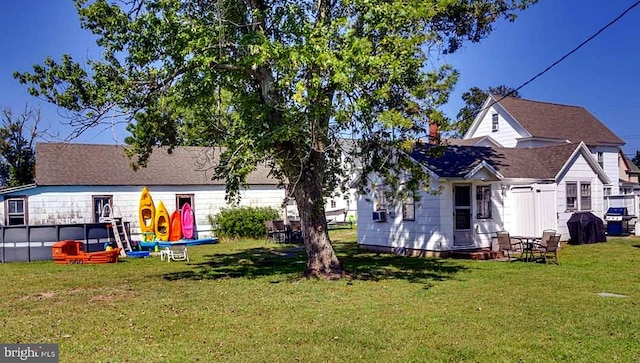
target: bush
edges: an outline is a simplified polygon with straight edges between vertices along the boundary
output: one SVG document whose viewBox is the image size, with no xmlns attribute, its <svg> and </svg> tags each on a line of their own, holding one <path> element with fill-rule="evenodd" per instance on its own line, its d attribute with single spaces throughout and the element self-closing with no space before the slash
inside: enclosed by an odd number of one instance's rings
<svg viewBox="0 0 640 363">
<path fill-rule="evenodd" d="M 257 238 L 264 237 L 266 233 L 265 221 L 270 220 L 278 219 L 280 214 L 277 209 L 270 207 L 237 207 L 235 208 L 223 209 L 215 216 L 208 215 L 212 226 L 217 225 L 216 231 L 219 236 L 224 237 L 242 237 Z"/>
</svg>

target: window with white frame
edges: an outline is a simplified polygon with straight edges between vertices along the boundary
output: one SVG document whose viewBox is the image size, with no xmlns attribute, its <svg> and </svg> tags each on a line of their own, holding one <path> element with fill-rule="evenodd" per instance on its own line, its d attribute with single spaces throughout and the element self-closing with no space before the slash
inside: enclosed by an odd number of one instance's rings
<svg viewBox="0 0 640 363">
<path fill-rule="evenodd" d="M 387 202 L 385 194 L 383 189 L 382 188 L 378 188 L 375 192 L 374 205 L 374 210 L 377 211 L 386 211 L 387 207 Z"/>
<path fill-rule="evenodd" d="M 580 183 L 580 210 L 587 211 L 591 210 L 591 184 L 589 183 Z"/>
<path fill-rule="evenodd" d="M 405 221 L 414 221 L 415 219 L 415 202 L 413 198 L 414 197 L 409 196 L 405 198 L 404 198 L 402 207 L 403 219 Z"/>
<path fill-rule="evenodd" d="M 496 132 L 499 130 L 498 115 L 499 114 L 495 113 L 493 114 L 492 115 L 492 132 Z"/>
<path fill-rule="evenodd" d="M 567 211 L 574 211 L 578 210 L 585 211 L 590 211 L 592 206 L 592 197 L 591 182 L 566 182 L 566 197 Z M 606 194 L 606 187 L 604 190 Z"/>
<path fill-rule="evenodd" d="M 336 208 L 337 206 L 337 204 L 335 200 L 333 199 L 331 199 L 330 203 L 330 207 L 332 208 Z"/>
<path fill-rule="evenodd" d="M 477 219 L 491 219 L 492 215 L 491 192 L 491 185 L 486 185 L 484 186 L 476 186 L 476 199 Z"/>
<path fill-rule="evenodd" d="M 7 212 L 5 221 L 6 225 L 26 225 L 26 198 L 22 197 L 17 198 L 10 198 L 5 200 L 5 207 Z"/>
<path fill-rule="evenodd" d="M 608 186 L 606 186 L 603 188 L 603 192 L 605 196 L 609 196 L 612 195 L 612 187 Z"/>
<path fill-rule="evenodd" d="M 577 210 L 578 205 L 577 204 L 577 182 L 567 182 L 566 185 L 566 209 L 570 211 Z"/>
<path fill-rule="evenodd" d="M 597 161 L 600 167 L 603 168 L 604 168 L 604 157 L 603 152 L 597 152 Z"/>
</svg>

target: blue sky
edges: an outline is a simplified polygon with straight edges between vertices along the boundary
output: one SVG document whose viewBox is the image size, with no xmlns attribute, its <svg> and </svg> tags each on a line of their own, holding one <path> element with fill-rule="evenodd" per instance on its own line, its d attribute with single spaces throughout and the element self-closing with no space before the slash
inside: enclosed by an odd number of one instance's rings
<svg viewBox="0 0 640 363">
<path fill-rule="evenodd" d="M 474 85 L 483 88 L 504 84 L 511 87 L 518 87 L 586 39 L 631 5 L 635 0 L 542 0 L 522 13 L 514 23 L 499 22 L 491 35 L 478 44 L 466 44 L 460 52 L 433 60 L 449 62 L 462 74 L 445 110 L 452 119 L 463 104 L 459 96 Z M 626 142 L 624 152 L 634 155 L 640 148 L 640 128 L 637 123 L 640 106 L 640 5 L 588 44 L 520 91 L 524 98 L 585 107 Z M 13 71 L 29 71 L 33 64 L 41 63 L 47 55 L 57 59 L 64 53 L 72 54 L 76 60 L 95 58 L 100 55 L 91 34 L 81 29 L 71 0 L 21 0 L 0 2 L 0 49 L 4 50 L 0 62 L 0 107 L 10 107 L 16 112 L 24 108 L 25 104 L 42 106 L 43 124 L 47 124 L 63 138 L 71 131 L 60 124 L 60 113 L 56 108 L 28 95 L 25 87 L 17 83 L 12 76 Z M 126 133 L 123 126 L 107 127 L 89 132 L 74 141 L 96 143 L 123 143 Z"/>
</svg>

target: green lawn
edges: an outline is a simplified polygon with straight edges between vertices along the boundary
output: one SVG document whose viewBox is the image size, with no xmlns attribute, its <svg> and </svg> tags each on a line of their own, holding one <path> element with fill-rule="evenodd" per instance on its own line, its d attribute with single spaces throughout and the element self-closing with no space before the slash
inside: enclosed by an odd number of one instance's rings
<svg viewBox="0 0 640 363">
<path fill-rule="evenodd" d="M 409 258 L 360 252 L 355 246 L 355 230 L 332 230 L 336 248 L 352 278 L 335 281 L 306 280 L 299 275 L 305 266 L 303 249 L 248 240 L 190 248 L 191 263 L 161 262 L 158 257 L 105 265 L 56 265 L 52 262 L 0 264 L 1 343 L 60 343 L 60 362 L 361 362 L 427 362 L 438 361 L 465 362 L 632 362 L 640 359 L 640 239 L 610 238 L 608 243 L 565 247 L 560 253 L 560 266 L 533 263 Z M 598 296 L 601 291 L 629 296 L 624 298 Z"/>
</svg>

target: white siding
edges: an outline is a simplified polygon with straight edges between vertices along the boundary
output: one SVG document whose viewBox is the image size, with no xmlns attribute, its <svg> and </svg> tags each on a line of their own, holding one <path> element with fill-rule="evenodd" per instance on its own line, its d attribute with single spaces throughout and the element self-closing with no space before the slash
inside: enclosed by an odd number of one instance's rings
<svg viewBox="0 0 640 363">
<path fill-rule="evenodd" d="M 494 140 L 504 147 L 515 147 L 517 143 L 517 138 L 529 136 L 516 121 L 498 105 L 494 105 L 489 108 L 480 121 L 477 127 L 472 134 L 466 136 L 465 139 L 487 136 L 491 136 Z M 492 115 L 496 113 L 498 114 L 498 131 L 494 132 L 492 130 Z"/>
<path fill-rule="evenodd" d="M 442 195 L 433 195 L 426 193 L 422 193 L 422 200 L 415 202 L 415 221 L 403 221 L 401 204 L 389 207 L 387 222 L 376 222 L 372 221 L 373 205 L 373 195 L 358 196 L 358 211 L 357 220 L 358 228 L 357 232 L 359 244 L 378 246 L 391 247 L 397 251 L 401 251 L 406 248 L 437 251 L 446 249 L 447 238 L 451 238 L 451 232 L 448 232 L 448 237 L 442 230 L 442 226 L 448 224 L 440 218 L 447 215 L 442 213 L 442 205 L 451 203 L 442 203 L 443 200 L 450 201 L 450 190 L 448 200 L 444 191 Z"/>
<path fill-rule="evenodd" d="M 612 195 L 620 195 L 619 182 L 618 149 L 617 147 L 604 147 L 596 147 L 589 149 L 592 153 L 594 160 L 598 161 L 597 156 L 598 152 L 603 152 L 603 168 L 606 174 L 609 178 L 612 183 L 607 185 L 610 186 Z"/>
<path fill-rule="evenodd" d="M 403 221 L 401 205 L 396 205 L 386 222 L 376 222 L 372 221 L 373 205 L 373 195 L 361 196 L 358 200 L 358 244 L 390 247 L 400 253 L 406 248 L 429 251 L 443 251 L 455 249 L 453 242 L 453 210 L 452 183 L 446 182 L 441 184 L 440 194 L 434 195 L 423 193 L 422 198 L 415 206 L 416 221 Z M 472 182 L 472 211 L 477 211 L 475 194 L 477 185 L 491 185 L 492 218 L 480 220 L 476 218 L 476 212 L 472 212 L 473 244 L 463 248 L 490 248 L 492 236 L 503 227 L 502 213 L 503 209 L 501 189 L 498 182 Z M 438 187 L 434 182 L 433 187 Z"/>
<path fill-rule="evenodd" d="M 566 197 L 566 182 L 587 182 L 591 184 L 591 212 L 599 218 L 603 218 L 604 214 L 604 207 L 603 184 L 589 165 L 584 157 L 580 153 L 573 161 L 572 165 L 567 172 L 558 179 L 557 196 L 558 220 L 558 226 L 557 230 L 562 233 L 562 240 L 567 240 L 569 237 L 568 230 L 566 223 L 574 212 L 567 210 Z"/>
<path fill-rule="evenodd" d="M 92 196 L 109 195 L 113 197 L 113 215 L 131 223 L 131 230 L 134 240 L 138 237 L 139 229 L 138 212 L 139 200 L 142 187 L 135 186 L 91 187 L 82 187 L 67 186 L 63 187 L 39 187 L 20 194 L 28 196 L 28 211 L 29 225 L 46 224 L 94 223 Z M 176 209 L 176 194 L 193 194 L 193 206 L 198 237 L 205 237 L 209 235 L 211 230 L 207 216 L 217 214 L 221 208 L 231 207 L 225 200 L 224 186 L 164 186 L 160 187 L 150 187 L 149 190 L 156 206 L 162 201 L 170 214 Z M 241 192 L 242 197 L 241 206 L 269 206 L 280 210 L 284 196 L 284 190 L 264 185 L 266 186 L 252 186 L 248 189 Z"/>
</svg>

